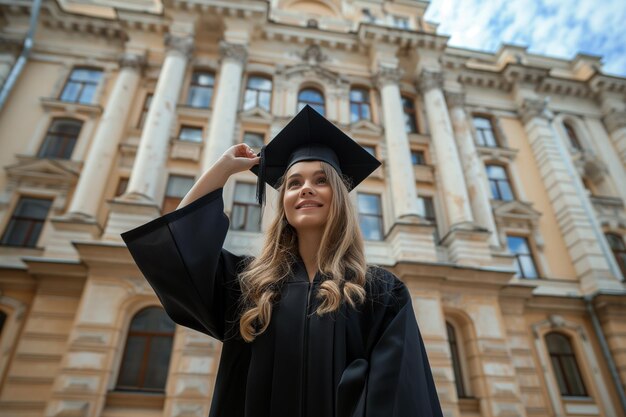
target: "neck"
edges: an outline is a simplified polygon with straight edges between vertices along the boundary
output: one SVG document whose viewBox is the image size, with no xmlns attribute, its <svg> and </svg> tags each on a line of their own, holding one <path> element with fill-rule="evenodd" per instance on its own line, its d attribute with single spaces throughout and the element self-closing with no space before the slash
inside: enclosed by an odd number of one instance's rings
<svg viewBox="0 0 626 417">
<path fill-rule="evenodd" d="M 298 247 L 299 253 L 305 265 L 309 279 L 312 282 L 317 271 L 317 257 L 323 234 L 323 230 L 307 230 L 298 232 Z"/>
</svg>

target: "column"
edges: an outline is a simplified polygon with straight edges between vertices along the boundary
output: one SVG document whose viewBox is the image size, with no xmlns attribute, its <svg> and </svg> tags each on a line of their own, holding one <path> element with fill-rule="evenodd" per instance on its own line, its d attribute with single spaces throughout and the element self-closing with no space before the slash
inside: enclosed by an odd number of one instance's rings
<svg viewBox="0 0 626 417">
<path fill-rule="evenodd" d="M 463 168 L 467 185 L 468 195 L 475 220 L 478 226 L 487 230 L 491 233 L 489 239 L 490 246 L 499 247 L 498 235 L 490 201 L 490 189 L 484 165 L 476 148 L 469 121 L 464 108 L 465 97 L 464 93 L 454 93 L 446 92 L 445 96 L 447 103 L 450 107 L 450 114 L 460 158 Z"/>
<path fill-rule="evenodd" d="M 155 202 L 163 177 L 163 169 L 167 160 L 167 152 L 170 135 L 170 130 L 176 114 L 176 108 L 184 76 L 189 55 L 193 46 L 193 38 L 189 36 L 175 36 L 167 33 L 165 41 L 168 48 L 148 114 L 147 115 L 129 182 L 126 196 L 150 203 Z"/>
<path fill-rule="evenodd" d="M 450 260 L 459 264 L 478 266 L 491 265 L 491 254 L 488 243 L 489 232 L 476 226 L 472 214 L 462 167 L 458 151 L 456 147 L 452 125 L 443 93 L 443 73 L 423 70 L 420 75 L 418 87 L 423 97 L 431 133 L 431 141 L 436 167 L 438 185 L 445 204 L 449 225 L 449 229 L 442 239 L 443 245 L 447 246 Z"/>
<path fill-rule="evenodd" d="M 71 217 L 82 217 L 86 220 L 95 221 L 105 188 L 117 153 L 120 140 L 125 129 L 127 116 L 141 76 L 140 72 L 145 60 L 144 56 L 129 53 L 124 55 L 120 61 L 121 68 L 107 104 L 93 139 L 68 212 Z"/>
<path fill-rule="evenodd" d="M 442 89 L 443 81 L 442 72 L 421 71 L 419 82 L 419 88 L 423 97 L 428 120 L 431 131 L 431 140 L 436 156 L 436 166 L 440 179 L 451 230 L 460 224 L 473 222 L 473 220 L 459 156 L 454 140 L 452 127 Z"/>
<path fill-rule="evenodd" d="M 385 167 L 389 176 L 395 219 L 400 219 L 406 216 L 417 216 L 419 212 L 418 206 L 414 172 L 410 157 L 410 147 L 408 137 L 404 127 L 403 110 L 399 86 L 401 75 L 400 70 L 381 67 L 376 75 L 376 79 L 381 93 L 385 131 L 385 139 L 388 162 Z"/>
<path fill-rule="evenodd" d="M 436 261 L 437 257 L 432 234 L 434 229 L 431 225 L 420 222 L 414 170 L 410 158 L 410 147 L 408 137 L 404 128 L 403 109 L 400 92 L 398 84 L 402 75 L 401 71 L 395 68 L 379 65 L 375 78 L 382 97 L 383 117 L 385 129 L 385 140 L 387 155 L 384 167 L 387 182 L 390 186 L 394 221 L 386 239 L 390 244 L 394 258 L 400 261 Z"/>
<path fill-rule="evenodd" d="M 532 93 L 521 89 L 516 94 L 521 118 L 544 184 L 580 283 L 582 291 L 587 294 L 600 290 L 621 289 L 622 285 L 612 274 L 607 260 L 603 253 L 599 242 L 594 232 L 593 219 L 587 214 L 585 204 L 592 213 L 590 202 L 583 201 L 575 189 L 582 186 L 579 179 L 571 174 L 575 172 L 570 157 L 559 150 L 556 137 L 549 120 L 550 115 L 546 108 L 546 102 L 540 98 L 532 98 Z"/>
<path fill-rule="evenodd" d="M 246 45 L 220 42 L 220 51 L 222 56 L 219 79 L 209 129 L 206 145 L 202 159 L 202 172 L 206 171 L 223 153 L 227 149 L 234 144 L 234 133 L 242 78 L 243 68 L 247 58 Z"/>
</svg>

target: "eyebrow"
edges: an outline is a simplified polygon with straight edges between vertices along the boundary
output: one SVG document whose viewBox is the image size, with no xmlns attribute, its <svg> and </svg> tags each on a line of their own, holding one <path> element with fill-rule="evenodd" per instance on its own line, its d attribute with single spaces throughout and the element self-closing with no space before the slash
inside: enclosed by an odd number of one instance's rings
<svg viewBox="0 0 626 417">
<path fill-rule="evenodd" d="M 301 174 L 296 172 L 296 173 L 291 174 L 287 179 L 291 179 L 293 177 L 302 177 L 302 175 Z M 315 171 L 312 175 L 324 174 L 324 171 L 322 170 L 317 170 L 319 171 Z"/>
</svg>

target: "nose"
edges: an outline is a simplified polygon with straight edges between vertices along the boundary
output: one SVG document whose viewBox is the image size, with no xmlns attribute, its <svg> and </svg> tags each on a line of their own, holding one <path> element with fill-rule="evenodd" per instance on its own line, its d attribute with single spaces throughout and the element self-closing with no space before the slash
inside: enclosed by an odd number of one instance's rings
<svg viewBox="0 0 626 417">
<path fill-rule="evenodd" d="M 309 182 L 310 181 L 306 181 L 301 190 L 301 196 L 308 195 L 314 195 L 315 192 L 314 189 Z"/>
</svg>

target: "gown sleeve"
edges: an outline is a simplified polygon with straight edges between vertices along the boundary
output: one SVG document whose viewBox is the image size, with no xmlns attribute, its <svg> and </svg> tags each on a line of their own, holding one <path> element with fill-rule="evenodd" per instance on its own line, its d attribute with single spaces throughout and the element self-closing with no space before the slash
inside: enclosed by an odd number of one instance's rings
<svg viewBox="0 0 626 417">
<path fill-rule="evenodd" d="M 244 266 L 246 259 L 232 254 L 222 247 L 230 223 L 223 211 L 222 189 L 218 189 L 204 196 L 184 207 L 122 234 L 122 238 L 139 268 L 155 292 L 167 313 L 173 321 L 181 325 L 204 333 L 222 341 L 233 332 L 240 292 L 237 276 Z"/>
<path fill-rule="evenodd" d="M 385 308 L 379 313 L 385 316 L 380 335 L 374 344 L 370 356 L 363 404 L 365 417 L 442 417 L 438 395 L 435 387 L 427 355 L 416 320 L 409 291 L 403 283 L 387 271 L 384 281 L 387 288 L 384 302 Z"/>
</svg>

